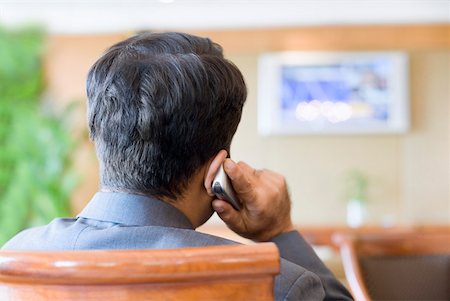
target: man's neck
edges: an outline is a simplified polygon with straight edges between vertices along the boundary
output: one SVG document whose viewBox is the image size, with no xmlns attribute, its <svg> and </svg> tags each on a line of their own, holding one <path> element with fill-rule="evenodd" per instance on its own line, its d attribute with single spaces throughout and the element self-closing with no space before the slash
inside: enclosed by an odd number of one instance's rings
<svg viewBox="0 0 450 301">
<path fill-rule="evenodd" d="M 101 186 L 100 192 L 116 192 L 134 194 L 153 197 L 170 204 L 182 212 L 190 221 L 194 228 L 196 228 L 205 223 L 211 216 L 214 212 L 211 206 L 212 198 L 207 193 L 203 185 L 203 172 L 197 172 L 192 178 L 184 192 L 175 199 L 167 197 L 156 197 L 142 192 L 124 188 L 118 188 Z"/>
<path fill-rule="evenodd" d="M 191 178 L 186 188 L 182 194 L 174 200 L 168 199 L 163 201 L 167 202 L 178 209 L 185 214 L 192 224 L 195 229 L 205 223 L 212 215 L 214 212 L 211 203 L 213 199 L 212 197 L 208 195 L 203 183 L 205 170 L 202 168 L 195 174 Z"/>
</svg>

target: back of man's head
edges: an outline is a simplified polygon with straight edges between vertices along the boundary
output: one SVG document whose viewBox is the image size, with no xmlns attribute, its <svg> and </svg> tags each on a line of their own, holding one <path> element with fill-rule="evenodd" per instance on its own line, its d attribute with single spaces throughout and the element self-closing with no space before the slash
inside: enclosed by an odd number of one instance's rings
<svg viewBox="0 0 450 301">
<path fill-rule="evenodd" d="M 183 192 L 192 176 L 221 149 L 229 150 L 230 144 L 241 117 L 242 107 L 246 98 L 246 87 L 240 71 L 230 62 L 223 57 L 222 48 L 208 39 L 180 33 L 143 33 L 130 38 L 111 47 L 90 69 L 87 80 L 88 110 L 88 120 L 91 139 L 95 142 L 100 163 L 101 185 L 111 189 L 132 191 L 174 199 Z"/>
</svg>

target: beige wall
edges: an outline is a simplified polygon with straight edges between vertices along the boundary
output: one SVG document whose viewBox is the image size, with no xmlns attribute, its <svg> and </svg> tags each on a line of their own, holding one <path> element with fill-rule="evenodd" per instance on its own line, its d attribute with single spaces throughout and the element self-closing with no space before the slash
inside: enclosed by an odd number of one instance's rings
<svg viewBox="0 0 450 301">
<path fill-rule="evenodd" d="M 412 128 L 410 132 L 404 135 L 342 136 L 314 136 L 262 137 L 258 135 L 256 127 L 257 113 L 257 59 L 256 54 L 234 55 L 230 57 L 241 69 L 246 77 L 250 92 L 242 120 L 232 147 L 232 154 L 235 159 L 244 160 L 258 167 L 264 167 L 278 171 L 285 175 L 290 185 L 294 207 L 294 219 L 297 223 L 316 224 L 345 222 L 344 180 L 348 170 L 357 169 L 367 174 L 370 180 L 369 195 L 369 222 L 374 223 L 449 223 L 449 156 L 449 51 L 423 51 L 410 53 Z"/>
<path fill-rule="evenodd" d="M 403 210 L 403 217 L 405 221 L 430 223 L 437 222 L 450 222 L 449 173 L 449 140 L 450 136 L 449 127 L 449 104 L 450 100 L 449 87 L 449 63 L 450 52 L 442 52 L 412 53 L 411 76 L 412 105 L 413 113 L 413 130 L 401 140 L 401 156 L 399 160 L 402 167 L 400 176 L 402 192 L 400 205 Z"/>
<path fill-rule="evenodd" d="M 257 57 L 259 50 L 233 50 L 229 58 L 237 64 L 246 78 L 249 90 L 249 95 L 241 123 L 232 146 L 232 156 L 237 160 L 244 160 L 257 167 L 263 167 L 275 170 L 285 175 L 290 186 L 294 208 L 293 216 L 297 224 L 333 224 L 345 222 L 344 178 L 347 171 L 356 168 L 366 172 L 370 179 L 370 223 L 379 223 L 384 220 L 397 223 L 449 223 L 450 215 L 449 183 L 450 161 L 449 139 L 450 135 L 449 112 L 449 49 L 428 49 L 431 47 L 408 47 L 406 51 L 410 54 L 412 117 L 412 130 L 404 135 L 344 136 L 314 136 L 258 137 L 256 126 Z M 55 36 L 51 38 L 46 63 L 47 75 L 51 96 L 62 103 L 75 99 L 84 99 L 84 85 L 86 73 L 89 67 L 105 48 L 124 37 L 124 35 L 103 36 Z M 96 161 L 92 146 L 85 143 L 76 154 L 77 166 L 85 178 L 74 195 L 74 211 L 78 212 L 96 190 L 98 181 Z M 85 107 L 81 106 L 78 123 L 81 128 L 85 123 Z"/>
</svg>

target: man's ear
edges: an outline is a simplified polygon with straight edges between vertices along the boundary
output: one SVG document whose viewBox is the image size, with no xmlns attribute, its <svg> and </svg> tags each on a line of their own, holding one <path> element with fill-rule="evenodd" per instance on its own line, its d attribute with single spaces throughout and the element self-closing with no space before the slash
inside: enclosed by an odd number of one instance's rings
<svg viewBox="0 0 450 301">
<path fill-rule="evenodd" d="M 210 162 L 208 167 L 207 167 L 204 180 L 204 184 L 205 188 L 210 196 L 214 196 L 214 195 L 211 188 L 212 182 L 221 164 L 223 164 L 223 163 L 227 156 L 227 151 L 225 150 L 220 150 Z"/>
</svg>

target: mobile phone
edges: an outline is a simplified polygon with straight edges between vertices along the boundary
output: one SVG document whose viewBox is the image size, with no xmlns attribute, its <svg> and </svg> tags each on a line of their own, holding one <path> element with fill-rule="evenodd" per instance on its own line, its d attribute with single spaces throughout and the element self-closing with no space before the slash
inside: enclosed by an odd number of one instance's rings
<svg viewBox="0 0 450 301">
<path fill-rule="evenodd" d="M 215 195 L 220 199 L 224 200 L 231 204 L 238 212 L 241 208 L 241 204 L 237 197 L 230 180 L 226 174 L 224 170 L 223 165 L 221 165 L 213 181 L 212 186 L 212 190 Z"/>
</svg>

